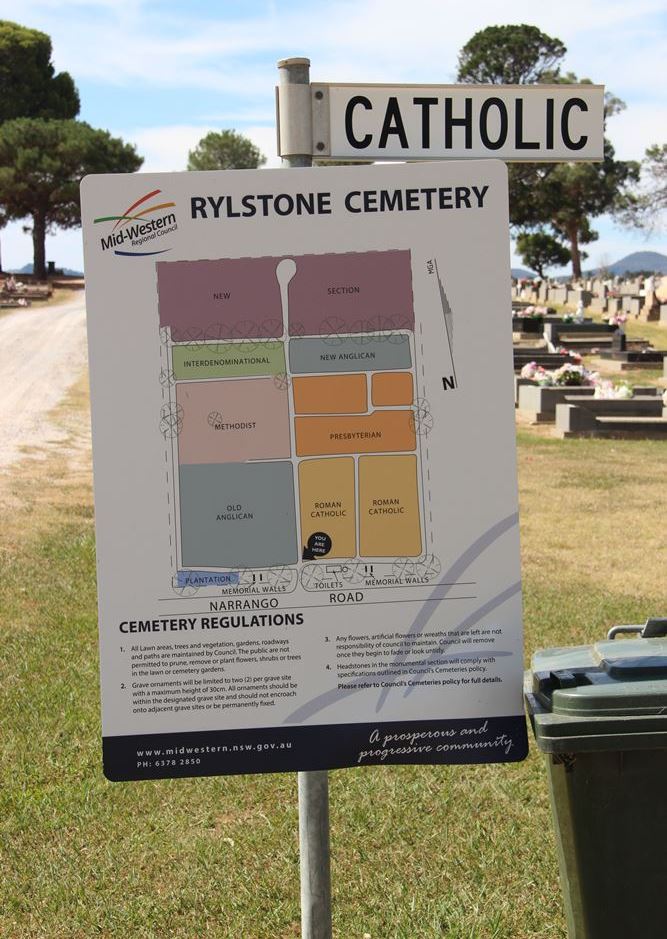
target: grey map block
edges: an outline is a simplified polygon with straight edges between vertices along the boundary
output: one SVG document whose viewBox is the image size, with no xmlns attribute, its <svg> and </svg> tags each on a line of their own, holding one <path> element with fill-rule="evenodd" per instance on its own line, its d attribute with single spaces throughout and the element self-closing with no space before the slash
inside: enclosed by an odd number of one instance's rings
<svg viewBox="0 0 667 939">
<path fill-rule="evenodd" d="M 411 367 L 411 353 L 408 335 L 392 334 L 385 336 L 371 337 L 367 336 L 335 337 L 325 339 L 311 338 L 297 338 L 289 340 L 289 355 L 291 373 L 314 373 L 376 371 L 384 370 L 407 369 Z"/>
<path fill-rule="evenodd" d="M 297 531 L 292 463 L 284 461 L 254 463 L 214 464 L 189 464 L 180 466 L 181 555 L 183 567 L 224 568 L 234 569 L 271 567 L 293 564 L 298 560 Z"/>
</svg>

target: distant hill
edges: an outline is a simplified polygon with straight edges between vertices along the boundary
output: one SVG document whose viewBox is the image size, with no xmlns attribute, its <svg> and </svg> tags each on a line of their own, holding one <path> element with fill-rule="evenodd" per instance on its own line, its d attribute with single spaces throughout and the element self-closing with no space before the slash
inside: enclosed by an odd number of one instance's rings
<svg viewBox="0 0 667 939">
<path fill-rule="evenodd" d="M 511 268 L 511 274 L 512 278 L 517 279 L 525 278 L 532 279 L 538 275 L 534 274 L 536 273 L 529 270 L 521 268 Z"/>
<path fill-rule="evenodd" d="M 7 272 L 19 275 L 24 274 L 33 274 L 33 263 L 28 263 L 19 269 L 14 269 Z M 62 268 L 62 276 L 83 277 L 83 272 L 73 270 L 66 268 Z"/>
<path fill-rule="evenodd" d="M 641 251 L 631 253 L 608 267 L 607 269 L 610 274 L 622 276 L 627 273 L 638 273 L 644 271 L 650 271 L 659 274 L 667 274 L 667 256 L 658 252 L 650 251 Z"/>
</svg>

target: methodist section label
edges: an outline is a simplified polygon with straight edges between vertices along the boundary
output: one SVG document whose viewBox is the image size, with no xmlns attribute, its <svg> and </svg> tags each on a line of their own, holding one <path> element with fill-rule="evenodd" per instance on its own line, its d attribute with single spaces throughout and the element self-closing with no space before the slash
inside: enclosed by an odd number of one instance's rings
<svg viewBox="0 0 667 939">
<path fill-rule="evenodd" d="M 182 426 L 177 445 L 179 463 L 192 464 L 287 458 L 291 455 L 287 388 L 278 386 L 271 378 L 219 382 L 190 382 L 176 385 L 175 402 L 181 416 Z"/>
</svg>

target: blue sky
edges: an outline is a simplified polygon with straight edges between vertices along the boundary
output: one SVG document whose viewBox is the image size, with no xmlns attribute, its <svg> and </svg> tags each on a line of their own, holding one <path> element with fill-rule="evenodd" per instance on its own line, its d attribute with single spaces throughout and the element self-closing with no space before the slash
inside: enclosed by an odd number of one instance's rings
<svg viewBox="0 0 667 939">
<path fill-rule="evenodd" d="M 56 68 L 71 71 L 81 94 L 81 118 L 135 143 L 145 159 L 144 171 L 184 170 L 188 151 L 211 129 L 233 128 L 252 137 L 275 167 L 274 89 L 277 59 L 294 55 L 309 56 L 313 81 L 404 82 L 446 83 L 455 81 L 458 51 L 476 31 L 493 24 L 529 23 L 562 40 L 568 49 L 563 68 L 603 84 L 626 102 L 628 108 L 609 122 L 608 134 L 621 159 L 640 159 L 647 145 L 665 142 L 667 135 L 667 69 L 664 52 L 667 35 L 667 5 L 661 0 L 563 0 L 548 4 L 525 0 L 469 0 L 465 4 L 445 0 L 291 0 L 65 0 L 0 0 L 0 16 L 51 34 Z M 628 232 L 604 217 L 593 222 L 601 238 L 589 247 L 589 265 L 613 261 L 632 251 L 648 249 L 667 253 L 667 231 L 647 235 Z M 68 230 L 48 238 L 47 257 L 66 267 L 82 267 L 81 232 Z M 17 222 L 1 232 L 3 267 L 20 267 L 32 258 L 31 241 Z"/>
</svg>

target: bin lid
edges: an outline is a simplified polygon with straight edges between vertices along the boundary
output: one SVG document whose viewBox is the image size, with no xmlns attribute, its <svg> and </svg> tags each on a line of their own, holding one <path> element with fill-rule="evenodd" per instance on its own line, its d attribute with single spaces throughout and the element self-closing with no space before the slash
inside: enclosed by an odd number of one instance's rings
<svg viewBox="0 0 667 939">
<path fill-rule="evenodd" d="M 540 650 L 534 654 L 524 687 L 527 706 L 538 744 L 542 749 L 554 752 L 564 751 L 667 747 L 667 637 L 601 641 L 588 646 Z"/>
</svg>

